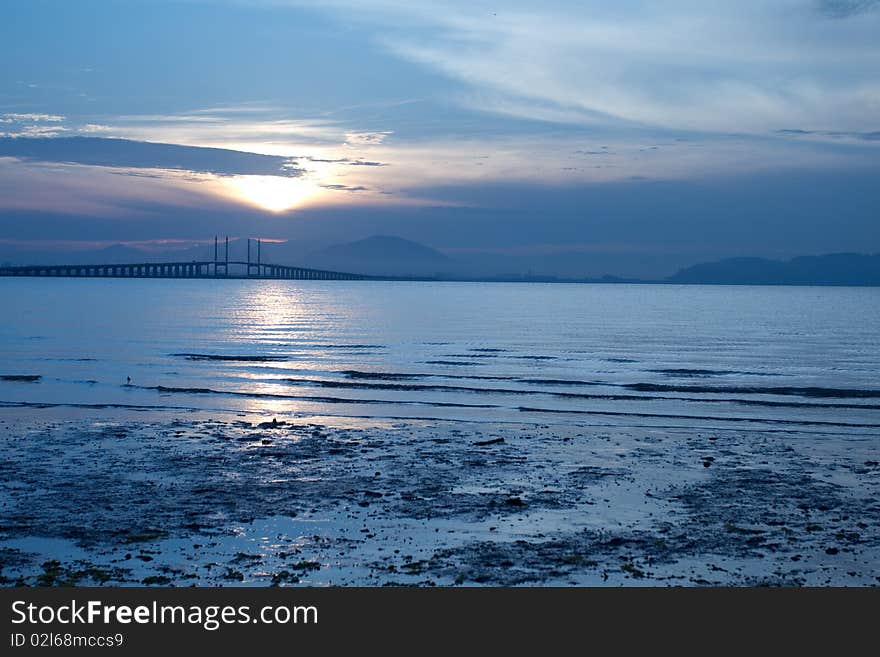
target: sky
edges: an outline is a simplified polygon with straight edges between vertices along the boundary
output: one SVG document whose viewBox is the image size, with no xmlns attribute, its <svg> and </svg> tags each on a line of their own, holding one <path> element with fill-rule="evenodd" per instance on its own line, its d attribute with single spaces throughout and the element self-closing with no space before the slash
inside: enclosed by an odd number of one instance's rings
<svg viewBox="0 0 880 657">
<path fill-rule="evenodd" d="M 843 251 L 880 252 L 880 0 L 671 1 L 485 2 L 233 0 L 3 0 L 0 40 L 0 248 L 79 250 L 123 242 L 143 249 L 173 249 L 227 234 L 317 247 L 385 233 L 419 241 L 453 256 L 540 256 L 579 253 L 617 275 L 657 274 L 696 262 L 730 256 L 785 257 Z"/>
</svg>

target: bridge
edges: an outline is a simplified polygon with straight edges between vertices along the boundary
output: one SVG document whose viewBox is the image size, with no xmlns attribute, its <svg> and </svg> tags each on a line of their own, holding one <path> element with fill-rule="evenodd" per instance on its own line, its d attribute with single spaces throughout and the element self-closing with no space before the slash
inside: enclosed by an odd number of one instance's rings
<svg viewBox="0 0 880 657">
<path fill-rule="evenodd" d="M 261 263 L 261 241 L 257 239 L 257 261 L 251 261 L 251 239 L 248 239 L 248 261 L 229 261 L 229 245 L 227 236 L 224 259 L 218 259 L 218 243 L 215 237 L 214 261 L 157 262 L 126 264 L 35 265 L 15 266 L 0 266 L 0 277 L 77 277 L 100 278 L 199 278 L 207 279 L 228 278 L 303 280 L 367 280 L 374 277 L 358 274 Z M 230 266 L 243 267 L 243 273 L 230 273 Z"/>
</svg>

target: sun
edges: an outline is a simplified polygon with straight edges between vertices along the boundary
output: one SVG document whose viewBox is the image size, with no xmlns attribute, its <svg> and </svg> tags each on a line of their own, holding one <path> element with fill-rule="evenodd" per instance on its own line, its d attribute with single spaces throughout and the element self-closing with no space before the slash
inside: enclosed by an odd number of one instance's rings
<svg viewBox="0 0 880 657">
<path fill-rule="evenodd" d="M 300 207 L 323 190 L 319 185 L 307 179 L 276 176 L 236 176 L 223 180 L 224 185 L 233 197 L 266 210 L 277 213 Z"/>
</svg>

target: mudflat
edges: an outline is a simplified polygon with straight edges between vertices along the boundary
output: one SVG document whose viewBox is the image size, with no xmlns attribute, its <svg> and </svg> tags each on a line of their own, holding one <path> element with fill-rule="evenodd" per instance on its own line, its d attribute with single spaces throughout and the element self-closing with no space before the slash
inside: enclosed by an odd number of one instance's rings
<svg viewBox="0 0 880 657">
<path fill-rule="evenodd" d="M 0 419 L 0 579 L 3 585 L 650 585 L 880 585 L 880 468 L 871 436 L 808 431 L 616 426 L 275 416 L 201 412 L 100 410 L 59 413 L 57 409 L 5 408 Z"/>
</svg>

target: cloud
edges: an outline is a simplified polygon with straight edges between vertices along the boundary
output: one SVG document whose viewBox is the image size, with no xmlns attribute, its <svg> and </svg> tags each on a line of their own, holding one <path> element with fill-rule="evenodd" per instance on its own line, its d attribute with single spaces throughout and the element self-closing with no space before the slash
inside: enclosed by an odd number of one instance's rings
<svg viewBox="0 0 880 657">
<path fill-rule="evenodd" d="M 149 207 L 157 205 L 180 208 L 216 208 L 223 205 L 214 188 L 217 184 L 208 173 L 202 176 L 207 185 L 192 185 L 192 173 L 182 171 L 111 168 L 59 162 L 48 163 L 0 157 L 0 216 L 11 211 L 36 211 L 122 219 L 150 215 Z M 118 175 L 132 175 L 138 177 L 130 183 L 121 184 Z"/>
<path fill-rule="evenodd" d="M 775 132 L 783 137 L 804 138 L 811 138 L 825 140 L 857 142 L 880 142 L 880 131 L 853 132 L 820 130 L 794 129 L 780 129 Z"/>
<path fill-rule="evenodd" d="M 9 125 L 11 129 L 0 132 L 0 138 L 7 137 L 13 138 L 22 137 L 52 137 L 58 135 L 67 130 L 67 129 L 59 124 L 66 119 L 61 115 L 38 113 L 5 113 L 0 116 L 0 124 Z"/>
<path fill-rule="evenodd" d="M 80 127 L 78 131 L 85 134 L 104 133 L 112 131 L 112 127 L 105 125 L 90 123 L 88 123 L 81 127 Z"/>
<path fill-rule="evenodd" d="M 388 164 L 383 162 L 362 160 L 347 158 L 329 158 L 309 157 L 302 158 L 311 162 L 329 164 L 340 164 L 348 166 L 370 166 L 377 167 L 388 166 Z"/>
<path fill-rule="evenodd" d="M 304 171 L 288 158 L 254 153 L 214 148 L 204 148 L 171 144 L 141 142 L 129 140 L 79 136 L 66 138 L 26 138 L 0 137 L 0 157 L 12 157 L 26 161 L 68 163 L 119 168 L 175 170 L 220 175 L 252 175 L 294 177 L 300 176 Z"/>
<path fill-rule="evenodd" d="M 352 192 L 363 191 L 368 191 L 369 188 L 361 185 L 355 186 L 350 186 L 342 184 L 322 184 L 320 187 L 337 191 L 348 191 Z"/>
<path fill-rule="evenodd" d="M 7 113 L 0 116 L 0 123 L 22 123 L 29 122 L 33 123 L 46 122 L 51 122 L 55 123 L 64 121 L 65 117 L 61 115 L 33 113 Z"/>
<path fill-rule="evenodd" d="M 826 15 L 833 18 L 844 18 L 880 7 L 880 0 L 820 0 L 819 5 L 820 11 Z"/>
<path fill-rule="evenodd" d="M 321 118 L 289 118 L 282 110 L 268 106 L 244 104 L 244 106 L 221 109 L 195 110 L 178 114 L 156 115 L 129 115 L 116 117 L 110 127 L 114 135 L 136 140 L 157 141 L 203 146 L 227 147 L 240 143 L 264 147 L 268 144 L 277 144 L 283 148 L 293 144 L 317 146 L 328 145 L 338 145 L 344 142 L 348 129 L 337 121 Z"/>
<path fill-rule="evenodd" d="M 59 126 L 53 126 L 29 125 L 21 128 L 17 131 L 11 132 L 0 132 L 0 137 L 11 138 L 28 138 L 53 137 L 58 135 L 67 130 L 66 128 Z"/>
<path fill-rule="evenodd" d="M 873 130 L 880 102 L 880 83 L 875 72 L 880 68 L 880 12 L 872 11 L 879 3 L 854 0 L 741 0 L 735 3 L 688 0 L 661 3 L 633 0 L 623 2 L 547 0 L 539 4 L 515 0 L 497 5 L 451 0 L 440 5 L 426 0 L 355 2 L 351 0 L 332 0 L 321 5 L 348 23 L 360 21 L 389 52 L 460 82 L 468 104 L 489 111 L 539 120 L 588 125 L 628 124 L 632 126 L 723 133 L 765 133 L 790 125 L 849 131 Z M 303 2 L 274 0 L 271 5 L 286 4 L 301 6 Z"/>
<path fill-rule="evenodd" d="M 379 131 L 377 132 L 348 132 L 345 136 L 345 141 L 347 144 L 360 145 L 375 145 L 383 143 L 388 136 L 392 134 L 392 131 Z"/>
</svg>

